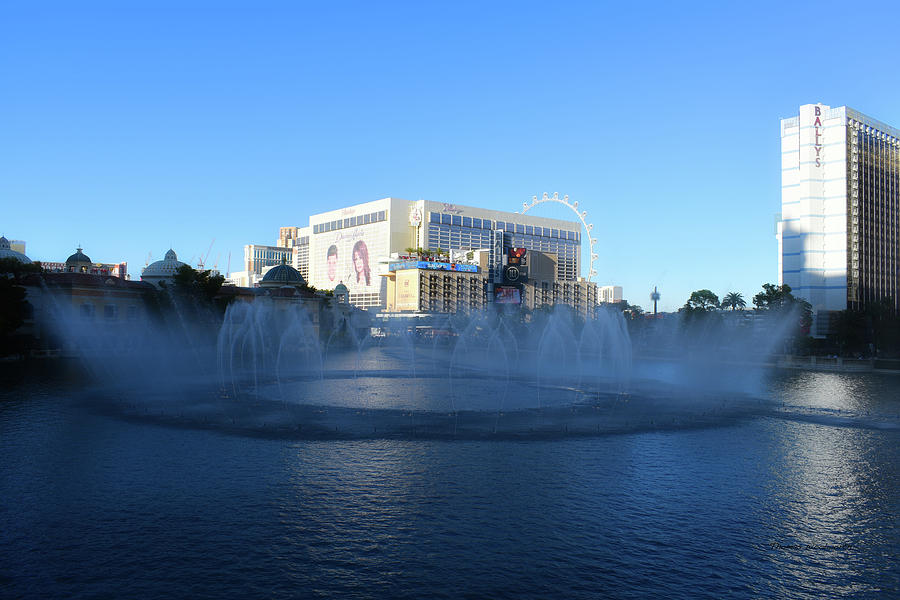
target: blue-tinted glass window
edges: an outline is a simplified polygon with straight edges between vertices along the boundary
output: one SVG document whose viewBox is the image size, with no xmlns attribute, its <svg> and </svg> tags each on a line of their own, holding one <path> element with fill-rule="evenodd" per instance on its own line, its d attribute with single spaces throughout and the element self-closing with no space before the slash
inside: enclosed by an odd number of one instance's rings
<svg viewBox="0 0 900 600">
<path fill-rule="evenodd" d="M 483 228 L 486 229 L 492 229 L 492 221 L 489 219 L 484 219 L 483 222 Z"/>
<path fill-rule="evenodd" d="M 385 221 L 386 219 L 386 211 L 379 211 L 378 214 L 378 221 Z"/>
<path fill-rule="evenodd" d="M 448 225 L 452 223 L 451 215 L 443 213 L 441 215 L 441 223 L 444 224 L 448 224 Z"/>
<path fill-rule="evenodd" d="M 559 230 L 555 229 L 551 229 L 551 236 L 554 238 L 559 238 Z"/>
<path fill-rule="evenodd" d="M 343 227 L 345 228 L 350 227 L 350 220 L 349 218 L 345 218 L 343 221 Z"/>
<path fill-rule="evenodd" d="M 472 227 L 472 218 L 470 217 L 465 217 L 465 215 L 462 219 L 462 225 L 465 227 Z"/>
<path fill-rule="evenodd" d="M 521 224 L 516 224 L 515 229 L 516 233 L 520 234 L 524 234 L 525 232 L 525 226 Z"/>
<path fill-rule="evenodd" d="M 528 235 L 533 235 L 534 233 L 534 228 L 535 227 L 526 225 L 525 228 L 525 233 Z"/>
<path fill-rule="evenodd" d="M 431 212 L 430 215 L 430 222 L 433 223 L 440 223 L 441 221 L 440 214 L 435 212 Z"/>
<path fill-rule="evenodd" d="M 458 215 L 453 215 L 452 218 L 452 225 L 461 226 L 462 222 L 461 217 Z"/>
<path fill-rule="evenodd" d="M 478 229 L 482 228 L 482 223 L 481 219 L 475 218 L 472 219 L 472 224 L 471 226 Z"/>
</svg>

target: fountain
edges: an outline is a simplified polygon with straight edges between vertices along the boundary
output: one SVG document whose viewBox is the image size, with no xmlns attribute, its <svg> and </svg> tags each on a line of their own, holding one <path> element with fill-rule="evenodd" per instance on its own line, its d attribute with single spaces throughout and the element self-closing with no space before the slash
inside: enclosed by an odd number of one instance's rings
<svg viewBox="0 0 900 600">
<path fill-rule="evenodd" d="M 586 321 L 566 307 L 534 311 L 524 323 L 522 313 L 501 306 L 470 314 L 440 315 L 421 327 L 397 318 L 373 322 L 365 312 L 343 310 L 333 305 L 316 314 L 301 304 L 260 297 L 252 302 L 233 302 L 216 328 L 212 316 L 197 315 L 174 301 L 151 330 L 136 325 L 109 332 L 60 309 L 57 333 L 79 348 L 85 365 L 96 383 L 87 394 L 104 400 L 104 409 L 193 426 L 218 427 L 252 434 L 320 437 L 423 436 L 450 437 L 581 435 L 683 426 L 699 426 L 760 412 L 757 387 L 768 356 L 788 328 L 783 323 L 763 341 L 718 319 L 690 327 L 678 322 L 654 322 L 633 343 L 621 313 L 600 308 Z"/>
</svg>

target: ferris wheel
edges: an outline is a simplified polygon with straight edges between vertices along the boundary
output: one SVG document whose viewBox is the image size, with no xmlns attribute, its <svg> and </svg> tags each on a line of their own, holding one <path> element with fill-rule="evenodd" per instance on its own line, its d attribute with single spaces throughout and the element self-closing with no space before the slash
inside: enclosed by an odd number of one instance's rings
<svg viewBox="0 0 900 600">
<path fill-rule="evenodd" d="M 592 279 L 597 273 L 594 268 L 594 261 L 598 258 L 598 254 L 594 252 L 594 247 L 596 240 L 592 235 L 593 224 L 587 222 L 587 211 L 578 212 L 578 201 L 570 202 L 568 195 L 564 195 L 561 199 L 556 191 L 551 197 L 545 192 L 540 199 L 536 196 L 533 197 L 531 202 L 523 202 L 523 209 L 521 214 L 527 213 L 530 209 L 540 204 L 551 202 L 562 204 L 570 209 L 577 215 L 585 230 L 589 241 L 590 255 L 588 281 L 592 281 Z"/>
</svg>

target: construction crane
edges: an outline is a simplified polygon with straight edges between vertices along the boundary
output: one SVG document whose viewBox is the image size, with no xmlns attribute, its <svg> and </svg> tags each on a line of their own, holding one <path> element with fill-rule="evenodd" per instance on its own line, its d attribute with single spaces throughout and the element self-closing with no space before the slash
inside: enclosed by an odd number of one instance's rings
<svg viewBox="0 0 900 600">
<path fill-rule="evenodd" d="M 213 238 L 205 255 L 202 260 L 198 261 L 198 269 L 202 271 L 206 263 L 212 247 L 215 241 L 215 238 Z"/>
</svg>

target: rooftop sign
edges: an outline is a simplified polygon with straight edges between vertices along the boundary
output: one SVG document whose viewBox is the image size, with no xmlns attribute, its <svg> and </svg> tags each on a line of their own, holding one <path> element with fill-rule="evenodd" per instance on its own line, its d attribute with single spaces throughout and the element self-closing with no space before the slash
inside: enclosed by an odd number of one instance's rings
<svg viewBox="0 0 900 600">
<path fill-rule="evenodd" d="M 388 270 L 393 271 L 409 269 L 437 270 L 476 273 L 478 272 L 478 266 L 474 265 L 458 263 L 423 261 L 417 261 L 412 260 L 400 262 L 391 263 Z"/>
</svg>

